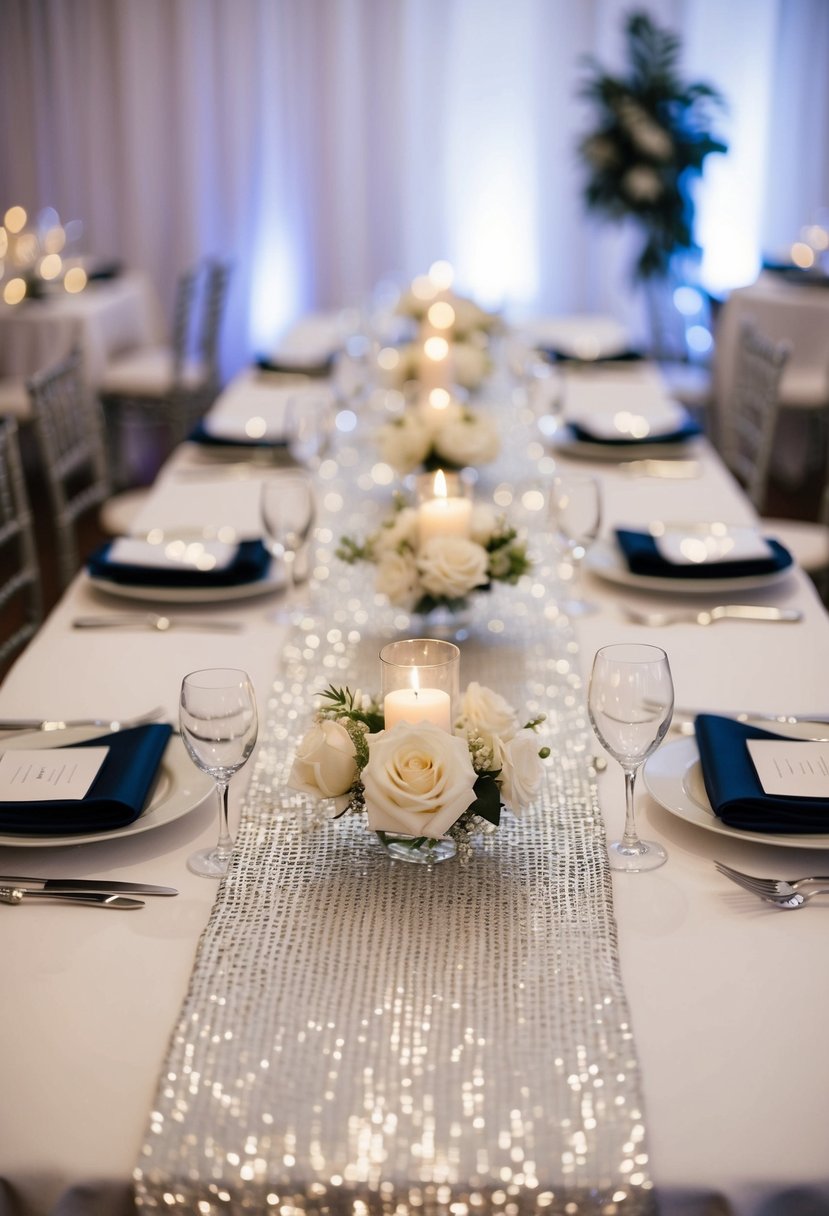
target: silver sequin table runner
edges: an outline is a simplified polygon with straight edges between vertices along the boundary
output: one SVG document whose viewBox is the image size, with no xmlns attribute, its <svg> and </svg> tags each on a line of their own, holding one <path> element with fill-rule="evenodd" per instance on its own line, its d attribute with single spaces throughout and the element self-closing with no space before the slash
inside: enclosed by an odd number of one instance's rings
<svg viewBox="0 0 829 1216">
<path fill-rule="evenodd" d="M 190 986 L 170 1043 L 135 1180 L 137 1202 L 141 1208 L 192 1213 L 261 1212 L 406 1216 L 417 1212 L 472 1216 L 476 1213 L 612 1213 L 649 1211 L 650 1189 L 638 1068 L 619 967 L 611 891 L 589 754 L 593 747 L 570 624 L 545 610 L 538 580 L 480 597 L 476 626 L 462 649 L 461 685 L 477 678 L 504 694 L 523 713 L 547 712 L 544 741 L 552 748 L 541 796 L 519 821 L 505 813 L 498 832 L 478 843 L 469 865 L 452 860 L 430 868 L 389 859 L 360 816 L 331 821 L 285 785 L 293 744 L 308 724 L 316 691 L 330 681 L 376 692 L 379 688 L 378 651 L 389 635 L 342 594 L 316 622 L 310 618 L 285 657 L 243 811 L 235 865 L 222 886 L 198 951 Z"/>
</svg>

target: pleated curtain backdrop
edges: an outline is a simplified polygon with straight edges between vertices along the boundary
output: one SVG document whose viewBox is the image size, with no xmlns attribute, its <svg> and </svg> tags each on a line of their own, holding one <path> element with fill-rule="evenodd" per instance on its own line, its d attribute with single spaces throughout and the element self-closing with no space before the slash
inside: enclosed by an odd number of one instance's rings
<svg viewBox="0 0 829 1216">
<path fill-rule="evenodd" d="M 591 120 L 577 89 L 586 53 L 610 67 L 621 63 L 623 17 L 638 6 L 684 39 L 683 72 L 715 83 L 731 103 L 721 125 L 732 150 L 728 158 L 712 158 L 699 197 L 699 224 L 710 282 L 719 289 L 752 279 L 760 253 L 791 241 L 829 200 L 829 4 L 816 0 L 648 0 L 359 0 L 3 0 L 0 45 L 0 205 L 55 206 L 63 219 L 82 219 L 86 251 L 123 260 L 150 273 L 169 312 L 177 272 L 206 253 L 232 258 L 234 273 L 224 336 L 224 370 L 231 373 L 304 311 L 364 304 L 379 280 L 408 278 L 441 256 L 454 262 L 460 284 L 488 304 L 549 313 L 599 310 L 629 315 L 634 234 L 598 225 L 584 216 L 575 146 Z"/>
</svg>

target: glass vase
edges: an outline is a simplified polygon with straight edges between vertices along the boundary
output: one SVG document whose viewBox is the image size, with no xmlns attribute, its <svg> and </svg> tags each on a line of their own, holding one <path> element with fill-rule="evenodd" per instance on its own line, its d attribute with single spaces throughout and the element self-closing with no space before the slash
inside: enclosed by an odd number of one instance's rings
<svg viewBox="0 0 829 1216">
<path fill-rule="evenodd" d="M 376 831 L 377 838 L 389 857 L 394 860 L 429 866 L 455 857 L 457 852 L 456 842 L 450 838 L 432 839 L 382 831 Z"/>
</svg>

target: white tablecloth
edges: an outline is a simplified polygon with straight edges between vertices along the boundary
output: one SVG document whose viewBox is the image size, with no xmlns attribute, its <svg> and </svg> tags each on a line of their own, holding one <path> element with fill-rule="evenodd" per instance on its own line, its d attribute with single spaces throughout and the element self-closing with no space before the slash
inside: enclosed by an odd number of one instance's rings
<svg viewBox="0 0 829 1216">
<path fill-rule="evenodd" d="M 62 292 L 11 306 L 0 302 L 0 376 L 25 378 L 63 358 L 76 342 L 83 350 L 86 376 L 93 385 L 101 379 L 107 360 L 118 352 L 133 346 L 158 341 L 161 330 L 159 304 L 147 277 L 143 273 L 129 272 L 112 279 L 90 282 L 82 293 L 74 294 Z"/>
<path fill-rule="evenodd" d="M 689 825 L 657 805 L 640 789 L 639 828 L 666 843 L 670 861 L 655 873 L 613 878 L 622 968 L 642 1070 L 653 1179 L 669 1210 L 763 1216 L 796 1211 L 792 1191 L 809 1188 L 819 1211 L 829 1211 L 829 1061 L 822 1025 L 829 997 L 824 906 L 786 914 L 743 893 L 715 873 L 714 857 L 753 872 L 786 876 L 826 871 L 826 851 L 754 844 Z M 214 842 L 216 807 L 207 804 L 171 824 L 130 838 L 59 849 L 0 846 L 0 873 L 102 875 L 172 884 L 181 890 L 176 900 L 152 900 L 132 915 L 48 906 L 1 909 L 0 930 L 5 998 L 0 1007 L 3 1099 L 0 1173 L 24 1213 L 116 1211 L 126 1199 L 171 1028 L 186 989 L 195 948 L 210 911 L 215 885 L 186 871 L 185 858 L 194 847 Z M 81 613 L 122 610 L 129 605 L 95 591 L 81 576 L 0 688 L 0 715 L 130 714 L 160 703 L 174 721 L 180 678 L 190 668 L 228 664 L 249 669 L 264 707 L 286 635 L 270 618 L 271 599 L 199 607 L 199 615 L 231 616 L 245 624 L 243 633 L 79 631 L 69 625 Z M 687 594 L 650 595 L 588 576 L 588 590 L 599 609 L 579 622 L 580 659 L 586 675 L 596 646 L 610 641 L 653 640 L 669 650 L 679 707 L 826 712 L 829 683 L 829 621 L 808 580 L 797 572 L 775 587 L 739 598 L 802 608 L 805 620 L 796 626 L 727 622 L 707 628 L 685 624 L 650 630 L 627 623 L 620 610 L 624 603 L 688 608 Z M 607 524 L 719 517 L 735 524 L 752 520 L 745 501 L 703 440 L 695 443 L 701 476 L 686 481 L 636 477 L 605 462 L 592 465 L 603 480 Z M 598 785 L 609 834 L 619 834 L 624 816 L 621 772 L 612 762 Z M 209 499 L 211 483 L 182 475 L 181 483 Z M 321 495 L 329 527 L 337 528 L 336 503 Z M 527 480 L 536 480 L 538 448 L 530 449 Z M 231 787 L 236 807 L 246 785 L 243 773 Z M 498 484 L 496 471 L 478 489 Z"/>
</svg>

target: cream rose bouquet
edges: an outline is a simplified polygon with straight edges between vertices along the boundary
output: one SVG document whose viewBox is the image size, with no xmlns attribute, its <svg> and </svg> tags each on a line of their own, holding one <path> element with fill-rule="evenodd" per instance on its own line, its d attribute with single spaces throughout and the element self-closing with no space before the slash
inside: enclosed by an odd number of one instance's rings
<svg viewBox="0 0 829 1216">
<path fill-rule="evenodd" d="M 451 343 L 452 363 L 454 382 L 471 392 L 477 389 L 492 372 L 493 364 L 485 338 L 480 337 L 464 341 L 454 340 L 447 335 Z M 382 378 L 389 387 L 401 388 L 405 383 L 422 379 L 425 355 L 421 344 L 415 342 L 402 345 L 397 350 L 397 357 L 393 364 L 383 370 Z"/>
<path fill-rule="evenodd" d="M 496 459 L 500 450 L 500 435 L 494 420 L 455 402 L 451 402 L 443 409 L 428 407 L 410 409 L 378 429 L 376 440 L 380 456 L 402 476 L 420 468 L 424 469 L 478 467 Z"/>
<path fill-rule="evenodd" d="M 456 611 L 467 606 L 469 596 L 476 591 L 488 589 L 495 581 L 514 585 L 531 567 L 525 544 L 514 528 L 485 504 L 475 504 L 472 510 L 470 536 L 433 536 L 420 545 L 418 535 L 418 512 L 398 495 L 393 514 L 362 543 L 343 536 L 336 552 L 338 557 L 349 564 L 366 561 L 376 566 L 375 589 L 393 605 L 418 613 L 427 613 L 440 606 Z"/>
<path fill-rule="evenodd" d="M 498 827 L 503 807 L 519 816 L 538 793 L 542 776 L 541 762 L 551 753 L 539 745 L 536 731 L 545 718 L 542 714 L 522 726 L 517 711 L 497 692 L 478 683 L 471 683 L 463 694 L 453 734 L 430 723 L 411 725 L 401 721 L 386 731 L 382 709 L 375 700 L 345 688 L 330 687 L 321 694 L 324 704 L 297 748 L 289 780 L 289 786 L 318 798 L 332 799 L 338 817 L 348 812 L 365 812 L 369 827 L 384 837 L 405 838 L 412 848 L 447 837 L 455 841 L 461 855 L 469 852 L 473 835 Z"/>
</svg>

